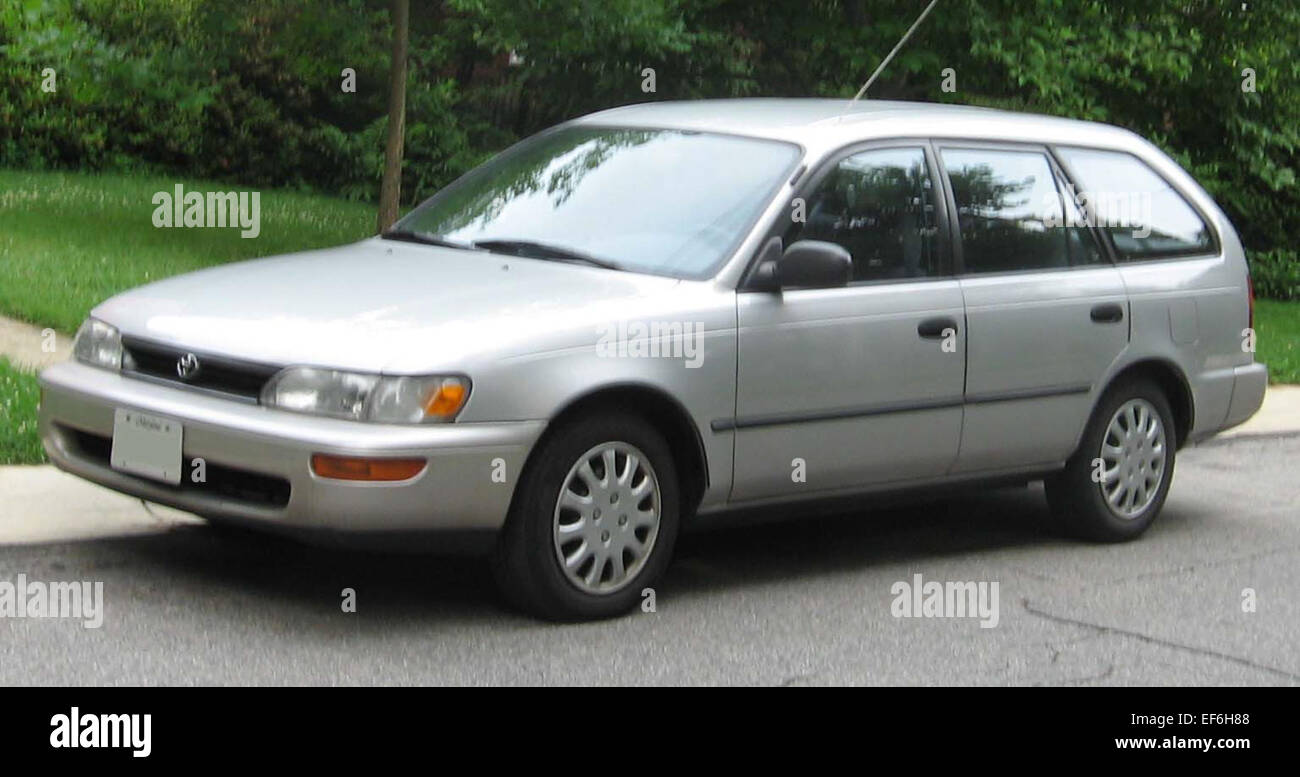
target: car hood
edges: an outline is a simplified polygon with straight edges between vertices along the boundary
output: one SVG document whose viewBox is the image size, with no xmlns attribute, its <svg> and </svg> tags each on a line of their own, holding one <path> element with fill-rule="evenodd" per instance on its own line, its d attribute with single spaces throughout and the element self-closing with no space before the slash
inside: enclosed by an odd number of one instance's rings
<svg viewBox="0 0 1300 777">
<path fill-rule="evenodd" d="M 113 297 L 91 314 L 134 336 L 196 351 L 279 365 L 299 364 L 377 372 L 408 373 L 469 367 L 466 361 L 531 353 L 595 342 L 597 324 L 656 310 L 681 282 L 674 279 L 559 262 L 525 259 L 377 239 L 346 246 L 224 265 L 156 282 Z"/>
</svg>

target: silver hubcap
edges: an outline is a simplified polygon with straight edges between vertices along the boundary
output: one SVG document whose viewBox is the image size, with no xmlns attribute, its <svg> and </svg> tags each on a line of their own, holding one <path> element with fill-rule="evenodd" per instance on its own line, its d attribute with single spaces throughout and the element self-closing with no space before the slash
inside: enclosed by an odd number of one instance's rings
<svg viewBox="0 0 1300 777">
<path fill-rule="evenodd" d="M 1123 404 L 1111 419 L 1101 445 L 1100 456 L 1103 463 L 1102 477 L 1099 484 L 1102 494 L 1113 513 L 1120 518 L 1133 519 L 1143 513 L 1155 499 L 1165 472 L 1167 457 L 1166 436 L 1160 416 L 1153 405 L 1146 400 L 1134 398 Z"/>
<path fill-rule="evenodd" d="M 592 594 L 610 594 L 623 588 L 639 573 L 653 550 L 660 526 L 661 510 L 660 487 L 655 473 L 646 456 L 634 446 L 621 442 L 606 442 L 592 448 L 580 457 L 567 474 L 557 500 L 553 523 L 554 546 L 560 565 L 569 581 L 581 591 Z"/>
</svg>

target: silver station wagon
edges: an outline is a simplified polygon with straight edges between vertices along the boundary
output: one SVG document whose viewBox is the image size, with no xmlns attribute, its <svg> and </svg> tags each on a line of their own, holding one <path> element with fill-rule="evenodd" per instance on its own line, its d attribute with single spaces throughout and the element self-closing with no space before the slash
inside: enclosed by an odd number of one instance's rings
<svg viewBox="0 0 1300 777">
<path fill-rule="evenodd" d="M 1167 498 L 1178 448 L 1248 419 L 1262 403 L 1267 371 L 1252 358 L 1252 294 L 1242 246 L 1228 219 L 1201 187 L 1169 157 L 1132 132 L 1099 124 L 966 107 L 874 101 L 741 100 L 645 104 L 601 112 L 558 126 L 515 145 L 429 199 L 382 235 L 347 246 L 223 266 L 153 283 L 98 305 L 77 336 L 74 359 L 42 373 L 41 431 L 48 455 L 59 467 L 109 488 L 225 522 L 346 540 L 432 537 L 486 550 L 501 588 L 516 606 L 546 618 L 607 617 L 631 609 L 667 568 L 679 530 L 701 517 L 739 508 L 978 481 L 1044 480 L 1054 522 L 1093 541 L 1133 539 L 1149 526 Z"/>
</svg>

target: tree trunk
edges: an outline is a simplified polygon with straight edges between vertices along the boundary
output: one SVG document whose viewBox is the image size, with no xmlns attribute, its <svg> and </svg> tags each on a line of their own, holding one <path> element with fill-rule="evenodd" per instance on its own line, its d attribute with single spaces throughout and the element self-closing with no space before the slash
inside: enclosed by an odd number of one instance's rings
<svg viewBox="0 0 1300 777">
<path fill-rule="evenodd" d="M 396 221 L 399 210 L 405 122 L 405 100 L 409 23 L 409 0 L 392 0 L 391 12 L 393 27 L 393 44 L 390 76 L 389 113 L 384 167 L 377 224 L 379 233 L 385 231 Z"/>
</svg>

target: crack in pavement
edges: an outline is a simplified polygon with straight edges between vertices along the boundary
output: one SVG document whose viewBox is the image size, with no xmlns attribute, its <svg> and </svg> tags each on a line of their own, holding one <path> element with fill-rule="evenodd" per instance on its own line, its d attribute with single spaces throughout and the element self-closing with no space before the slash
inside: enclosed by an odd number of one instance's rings
<svg viewBox="0 0 1300 777">
<path fill-rule="evenodd" d="M 1108 665 L 1104 671 L 1098 674 L 1075 678 L 1067 678 L 1055 684 L 1041 683 L 1035 685 L 1038 687 L 1052 687 L 1069 685 L 1072 686 L 1078 686 L 1088 683 L 1104 681 L 1110 678 L 1115 672 L 1116 665 L 1112 663 Z"/>
<path fill-rule="evenodd" d="M 1293 683 L 1300 683 L 1300 675 L 1284 670 L 1257 663 L 1245 658 L 1213 650 L 1188 645 L 1163 639 L 1131 630 L 1056 615 L 1034 608 L 1027 597 L 1020 600 L 1026 612 L 1054 622 L 1093 629 L 1101 633 L 1131 637 L 1141 641 L 1194 654 L 1227 661 L 1289 679 Z"/>
<path fill-rule="evenodd" d="M 1073 647 L 1082 643 L 1092 641 L 1099 639 L 1104 635 L 1100 633 L 1095 633 L 1089 635 L 1067 641 L 1061 644 L 1059 648 L 1051 642 L 1044 643 L 1051 655 L 1050 663 L 1056 665 L 1066 648 Z"/>
<path fill-rule="evenodd" d="M 1202 569 L 1212 569 L 1267 558 L 1271 556 L 1300 552 L 1300 546 L 1281 547 L 1240 556 L 1210 561 L 1206 561 L 1159 571 L 1148 572 L 1128 577 L 1122 577 L 1104 580 L 1097 582 L 1091 582 L 1084 586 L 1085 589 L 1151 579 L 1174 576 L 1196 571 Z"/>
</svg>

